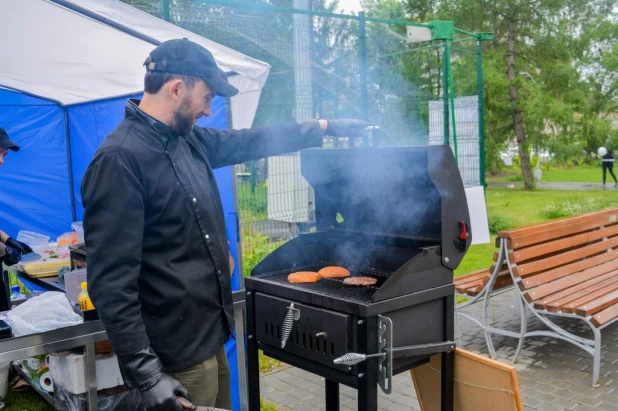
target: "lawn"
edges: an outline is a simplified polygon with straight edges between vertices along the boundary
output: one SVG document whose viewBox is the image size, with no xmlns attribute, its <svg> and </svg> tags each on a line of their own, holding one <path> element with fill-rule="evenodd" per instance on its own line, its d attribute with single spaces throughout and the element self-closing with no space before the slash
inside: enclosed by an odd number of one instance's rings
<svg viewBox="0 0 618 411">
<path fill-rule="evenodd" d="M 543 169 L 541 182 L 570 182 L 593 183 L 602 183 L 602 171 L 600 166 L 574 166 L 569 168 L 565 167 L 552 167 L 547 170 Z M 521 170 L 517 167 L 510 167 L 500 172 L 498 176 L 492 176 L 488 174 L 486 178 L 488 183 L 497 182 L 515 182 L 522 181 Z M 614 182 L 609 174 L 607 176 L 608 180 Z"/>
</svg>

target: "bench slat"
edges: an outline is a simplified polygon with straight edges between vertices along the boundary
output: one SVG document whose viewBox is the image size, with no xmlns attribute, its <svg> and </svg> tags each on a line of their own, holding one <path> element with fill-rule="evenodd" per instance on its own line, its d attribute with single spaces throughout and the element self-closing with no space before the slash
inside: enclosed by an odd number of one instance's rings
<svg viewBox="0 0 618 411">
<path fill-rule="evenodd" d="M 487 269 L 482 269 L 484 270 L 480 270 L 459 276 L 458 276 L 454 278 L 454 282 L 457 286 L 461 285 L 478 280 L 478 279 L 482 279 L 486 276 L 488 271 Z"/>
<path fill-rule="evenodd" d="M 563 266 L 527 277 L 522 279 L 519 283 L 522 290 L 537 287 L 543 284 L 563 278 L 575 273 L 581 272 L 609 261 L 616 259 L 617 252 L 610 252 L 601 254 Z"/>
<path fill-rule="evenodd" d="M 480 285 L 484 285 L 484 278 L 483 278 L 461 285 L 456 285 L 455 287 L 457 292 L 461 294 L 465 294 L 471 288 L 473 288 Z"/>
<path fill-rule="evenodd" d="M 603 239 L 612 237 L 618 235 L 618 224 L 608 228 L 600 229 L 550 242 L 522 249 L 509 253 L 509 260 L 513 263 L 518 263 L 538 257 L 551 254 L 559 251 L 564 250 Z"/>
<path fill-rule="evenodd" d="M 565 289 L 560 292 L 550 295 L 546 298 L 535 302 L 535 308 L 547 310 L 551 312 L 560 312 L 563 306 L 569 303 L 612 284 L 618 282 L 618 273 L 613 271 L 591 279 L 575 286 Z"/>
<path fill-rule="evenodd" d="M 618 237 L 613 237 L 613 238 L 569 251 L 521 265 L 517 265 L 514 269 L 515 273 L 522 277 L 530 276 L 540 272 L 546 272 L 555 267 L 559 267 L 572 262 L 596 255 L 607 250 L 618 246 Z M 612 253 L 614 257 L 618 254 Z"/>
<path fill-rule="evenodd" d="M 548 228 L 541 232 L 511 239 L 506 239 L 508 249 L 513 250 L 517 250 L 523 248 L 541 244 L 547 242 L 596 230 L 603 227 L 610 227 L 616 225 L 616 223 L 609 223 L 607 216 L 605 219 L 590 221 L 586 221 L 570 226 L 555 228 Z"/>
<path fill-rule="evenodd" d="M 591 319 L 592 324 L 596 326 L 596 327 L 600 327 L 615 319 L 618 315 L 618 304 L 616 304 L 603 310 L 595 314 Z"/>
<path fill-rule="evenodd" d="M 597 300 L 603 297 L 607 294 L 618 290 L 618 285 L 614 284 L 610 284 L 609 286 L 599 290 L 592 292 L 588 293 L 584 296 L 570 302 L 562 306 L 562 311 L 566 313 L 575 314 L 577 309 Z"/>
<path fill-rule="evenodd" d="M 595 220 L 599 220 L 601 223 L 605 219 L 605 224 L 611 224 L 616 222 L 618 218 L 614 219 L 614 215 L 618 216 L 618 207 L 607 209 L 576 216 L 572 216 L 554 220 L 548 222 L 536 224 L 498 232 L 497 238 L 508 238 L 512 239 L 520 237 L 542 233 L 549 229 L 552 230 L 567 227 L 572 227 L 581 223 Z"/>
<path fill-rule="evenodd" d="M 590 316 L 611 306 L 618 303 L 618 286 L 613 291 L 582 305 L 575 310 L 575 314 L 582 316 Z"/>
</svg>

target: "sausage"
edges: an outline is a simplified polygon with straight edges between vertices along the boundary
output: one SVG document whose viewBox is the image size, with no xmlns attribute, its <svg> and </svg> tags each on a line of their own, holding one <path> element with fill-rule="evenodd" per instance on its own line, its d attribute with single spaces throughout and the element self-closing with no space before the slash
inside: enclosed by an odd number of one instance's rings
<svg viewBox="0 0 618 411">
<path fill-rule="evenodd" d="M 288 281 L 291 283 L 314 283 L 318 281 L 322 278 L 317 272 L 305 271 L 297 272 L 288 275 Z"/>
<path fill-rule="evenodd" d="M 320 270 L 318 272 L 322 278 L 336 278 L 349 277 L 350 275 L 350 271 L 342 267 L 334 266 L 328 266 L 330 267 L 325 267 Z"/>
</svg>

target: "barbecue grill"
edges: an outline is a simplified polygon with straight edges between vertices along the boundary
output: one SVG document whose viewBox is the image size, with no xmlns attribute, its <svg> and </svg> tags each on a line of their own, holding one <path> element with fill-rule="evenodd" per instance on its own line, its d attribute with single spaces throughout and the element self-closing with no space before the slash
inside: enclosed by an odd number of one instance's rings
<svg viewBox="0 0 618 411">
<path fill-rule="evenodd" d="M 469 216 L 464 189 L 456 162 L 449 146 L 425 146 L 421 147 L 330 149 L 314 149 L 301 152 L 301 172 L 315 191 L 316 230 L 299 236 L 278 248 L 257 265 L 245 282 L 247 293 L 247 342 L 249 410 L 259 411 L 259 380 L 258 347 L 267 355 L 325 378 L 326 410 L 339 409 L 339 383 L 358 389 L 358 410 L 377 410 L 377 386 L 389 394 L 392 388 L 392 376 L 426 363 L 433 354 L 442 353 L 442 409 L 452 409 L 453 393 L 454 325 L 454 296 L 453 273 L 470 245 Z M 327 266 L 343 266 L 353 275 L 378 279 L 374 286 L 346 286 L 341 278 L 325 278 L 315 283 L 291 284 L 286 278 L 291 272 L 316 271 Z"/>
</svg>

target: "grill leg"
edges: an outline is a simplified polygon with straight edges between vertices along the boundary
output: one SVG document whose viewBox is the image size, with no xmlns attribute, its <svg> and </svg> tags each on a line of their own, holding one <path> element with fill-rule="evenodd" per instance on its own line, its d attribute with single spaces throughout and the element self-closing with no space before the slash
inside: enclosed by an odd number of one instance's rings
<svg viewBox="0 0 618 411">
<path fill-rule="evenodd" d="M 449 352 L 443 352 L 441 355 L 441 406 L 441 411 L 453 411 L 454 393 L 454 364 L 455 354 L 454 350 Z"/>
<path fill-rule="evenodd" d="M 246 302 L 247 316 L 247 350 L 246 354 L 248 370 L 247 374 L 248 402 L 249 411 L 260 411 L 260 396 L 259 373 L 259 363 L 258 348 L 256 336 L 256 331 L 254 319 L 254 299 L 253 292 L 247 292 Z"/>
<path fill-rule="evenodd" d="M 328 379 L 325 379 L 325 391 L 326 411 L 338 411 L 340 406 L 339 385 L 338 383 Z"/>
<path fill-rule="evenodd" d="M 374 359 L 369 359 L 357 366 L 359 373 L 358 378 L 357 396 L 358 400 L 357 407 L 358 411 L 376 411 L 378 408 L 378 362 Z M 359 342 L 359 348 L 360 352 L 374 353 L 378 351 L 377 330 L 377 317 L 373 317 L 367 319 L 358 326 L 358 334 L 361 338 Z"/>
</svg>

